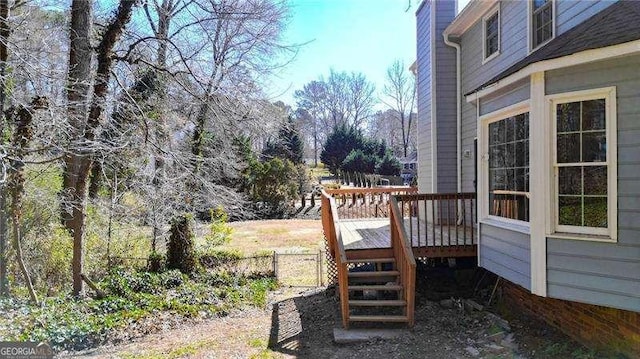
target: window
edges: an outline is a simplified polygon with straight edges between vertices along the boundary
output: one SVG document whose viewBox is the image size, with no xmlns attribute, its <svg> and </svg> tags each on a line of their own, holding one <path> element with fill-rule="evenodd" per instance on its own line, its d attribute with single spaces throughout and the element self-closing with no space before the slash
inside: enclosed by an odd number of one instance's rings
<svg viewBox="0 0 640 359">
<path fill-rule="evenodd" d="M 484 61 L 487 61 L 499 54 L 500 46 L 500 25 L 499 8 L 497 8 L 492 12 L 483 18 L 484 30 L 484 43 L 483 47 L 484 51 Z"/>
<path fill-rule="evenodd" d="M 536 49 L 554 37 L 554 17 L 553 0 L 532 0 L 531 5 L 531 48 Z"/>
<path fill-rule="evenodd" d="M 527 112 L 489 123 L 488 128 L 488 215 L 529 222 L 529 116 Z"/>
<path fill-rule="evenodd" d="M 557 232 L 608 236 L 615 239 L 616 193 L 616 169 L 612 162 L 615 157 L 615 89 L 610 88 L 585 94 L 582 98 L 574 96 L 566 98 L 559 98 L 553 101 L 555 149 L 554 154 L 555 193 L 555 224 Z"/>
</svg>

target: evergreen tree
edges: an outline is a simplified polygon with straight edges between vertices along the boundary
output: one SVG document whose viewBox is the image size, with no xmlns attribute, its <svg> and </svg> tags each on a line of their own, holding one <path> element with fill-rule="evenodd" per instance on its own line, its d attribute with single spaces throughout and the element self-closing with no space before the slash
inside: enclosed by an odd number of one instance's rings
<svg viewBox="0 0 640 359">
<path fill-rule="evenodd" d="M 392 155 L 391 151 L 387 151 L 385 154 L 378 162 L 375 166 L 375 173 L 382 175 L 397 176 L 401 173 L 402 166 L 400 162 L 396 157 Z"/>
<path fill-rule="evenodd" d="M 365 139 L 359 130 L 351 126 L 342 125 L 334 128 L 334 130 L 327 138 L 320 156 L 321 161 L 325 164 L 330 171 L 335 174 L 339 168 L 341 169 L 343 162 L 354 149 L 362 149 L 365 142 Z"/>
<path fill-rule="evenodd" d="M 267 142 L 263 151 L 263 157 L 266 159 L 271 159 L 275 158 L 286 159 L 290 161 L 294 164 L 299 164 L 303 163 L 304 145 L 298 130 L 295 125 L 293 117 L 289 116 L 287 122 L 280 128 L 277 139 L 272 139 Z"/>
</svg>

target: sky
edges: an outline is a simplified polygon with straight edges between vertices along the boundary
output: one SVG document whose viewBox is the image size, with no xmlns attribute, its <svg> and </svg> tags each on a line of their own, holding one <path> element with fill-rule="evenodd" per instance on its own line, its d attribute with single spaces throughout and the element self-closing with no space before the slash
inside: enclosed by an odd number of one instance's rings
<svg viewBox="0 0 640 359">
<path fill-rule="evenodd" d="M 415 61 L 416 55 L 415 12 L 421 0 L 290 0 L 291 10 L 291 19 L 284 36 L 285 41 L 290 44 L 304 44 L 292 62 L 278 71 L 267 85 L 268 96 L 275 101 L 280 100 L 295 107 L 293 93 L 305 84 L 322 76 L 327 77 L 331 68 L 336 71 L 361 72 L 376 86 L 376 95 L 382 90 L 387 68 L 397 59 L 403 61 L 407 68 Z M 458 8 L 462 9 L 469 0 L 459 0 Z M 407 10 L 410 2 L 412 7 Z"/>
</svg>

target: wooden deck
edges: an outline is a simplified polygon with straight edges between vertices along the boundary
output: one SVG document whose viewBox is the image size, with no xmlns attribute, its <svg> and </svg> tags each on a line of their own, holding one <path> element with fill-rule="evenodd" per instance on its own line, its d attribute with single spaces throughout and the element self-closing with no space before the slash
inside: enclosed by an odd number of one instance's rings
<svg viewBox="0 0 640 359">
<path fill-rule="evenodd" d="M 415 218 L 404 218 L 404 227 L 407 232 L 407 236 L 411 238 L 411 242 L 414 253 L 417 257 L 426 257 L 449 256 L 454 257 L 475 256 L 477 240 L 471 226 L 439 225 L 427 224 Z M 368 218 L 366 219 L 347 219 L 339 222 L 344 248 L 347 252 L 347 256 L 351 257 L 349 252 L 360 251 L 378 251 L 391 248 L 390 237 L 390 218 Z"/>
<path fill-rule="evenodd" d="M 378 188 L 334 189 L 322 191 L 322 220 L 328 251 L 335 266 L 341 309 L 343 327 L 348 329 L 351 322 L 405 322 L 410 328 L 415 324 L 415 314 L 416 258 L 476 257 L 476 234 L 473 225 L 475 221 L 475 193 L 437 193 L 417 194 L 415 188 Z M 398 291 L 396 300 L 364 300 L 353 297 L 356 291 L 367 290 L 376 292 L 388 290 L 388 282 L 393 282 L 393 289 Z M 402 308 L 402 315 L 390 315 L 379 310 L 379 315 L 358 314 L 358 308 L 362 305 L 380 307 L 390 306 Z M 392 266 L 374 266 L 373 271 L 351 271 L 353 265 L 374 263 L 387 263 Z"/>
</svg>

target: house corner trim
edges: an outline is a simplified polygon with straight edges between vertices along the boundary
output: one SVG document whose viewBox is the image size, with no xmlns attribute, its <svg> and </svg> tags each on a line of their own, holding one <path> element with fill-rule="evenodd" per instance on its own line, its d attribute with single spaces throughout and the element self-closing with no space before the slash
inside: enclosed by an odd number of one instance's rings
<svg viewBox="0 0 640 359">
<path fill-rule="evenodd" d="M 530 177 L 531 208 L 530 227 L 530 240 L 531 256 L 530 260 L 531 270 L 531 292 L 542 297 L 547 297 L 546 237 L 550 225 L 547 214 L 550 209 L 550 170 L 548 161 L 551 146 L 550 141 L 550 115 L 545 100 L 545 83 L 544 72 L 531 73 L 530 110 L 530 173 L 536 174 Z"/>
</svg>

